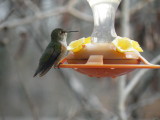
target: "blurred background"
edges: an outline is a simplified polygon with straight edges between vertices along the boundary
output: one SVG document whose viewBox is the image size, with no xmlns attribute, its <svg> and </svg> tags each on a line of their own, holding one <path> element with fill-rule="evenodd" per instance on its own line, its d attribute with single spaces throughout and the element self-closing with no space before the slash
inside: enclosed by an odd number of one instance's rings
<svg viewBox="0 0 160 120">
<path fill-rule="evenodd" d="M 67 43 L 80 38 L 90 36 L 93 29 L 93 21 L 91 8 L 86 0 L 0 0 L 0 120 L 81 120 L 160 120 L 160 70 L 157 69 L 153 70 L 136 70 L 124 76 L 113 79 L 109 78 L 92 78 L 76 72 L 71 69 L 52 69 L 44 77 L 40 78 L 39 77 L 33 78 L 33 75 L 37 67 L 41 55 L 44 49 L 50 41 L 50 34 L 52 30 L 58 27 L 68 30 L 77 30 L 81 32 L 77 33 L 73 33 L 68 36 Z M 142 54 L 146 59 L 156 64 L 160 64 L 160 0 L 130 0 L 130 3 L 126 6 L 126 0 L 122 0 L 117 12 L 116 15 L 115 25 L 117 34 L 121 35 L 125 33 L 124 26 L 128 27 L 130 32 L 129 37 L 139 42 L 144 51 Z M 130 18 L 129 23 L 125 23 L 124 17 Z"/>
</svg>

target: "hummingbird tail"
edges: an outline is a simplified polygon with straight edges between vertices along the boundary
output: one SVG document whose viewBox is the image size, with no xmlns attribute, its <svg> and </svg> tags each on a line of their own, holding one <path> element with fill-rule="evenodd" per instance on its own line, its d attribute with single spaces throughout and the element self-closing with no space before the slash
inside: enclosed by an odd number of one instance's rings
<svg viewBox="0 0 160 120">
<path fill-rule="evenodd" d="M 40 67 L 38 67 L 34 75 L 32 76 L 34 77 L 38 75 L 36 74 L 39 74 L 42 70 L 42 68 Z"/>
<path fill-rule="evenodd" d="M 33 76 L 34 77 L 40 72 L 38 71 L 37 70 Z"/>
<path fill-rule="evenodd" d="M 34 77 L 38 75 L 39 73 L 39 77 L 41 77 L 45 75 L 52 67 L 53 66 L 48 65 L 46 66 L 39 66 L 36 71 L 34 75 L 32 76 Z"/>
<path fill-rule="evenodd" d="M 48 68 L 42 71 L 41 72 L 39 75 L 41 77 L 45 75 L 51 68 L 51 67 Z"/>
<path fill-rule="evenodd" d="M 44 70 L 37 69 L 34 75 L 33 76 L 33 77 L 37 76 L 38 73 L 40 78 L 41 77 L 45 75 L 51 68 L 50 66 L 49 68 L 43 69 Z"/>
</svg>

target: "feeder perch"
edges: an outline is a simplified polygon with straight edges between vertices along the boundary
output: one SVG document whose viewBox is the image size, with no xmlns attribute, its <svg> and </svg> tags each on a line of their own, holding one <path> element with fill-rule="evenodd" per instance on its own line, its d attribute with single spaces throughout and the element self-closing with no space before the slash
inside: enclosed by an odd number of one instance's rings
<svg viewBox="0 0 160 120">
<path fill-rule="evenodd" d="M 130 38 L 126 38 L 118 37 L 115 31 L 114 25 L 115 13 L 118 6 L 120 2 L 120 0 L 88 0 L 93 12 L 94 22 L 94 28 L 91 37 L 85 38 L 83 38 L 77 41 L 73 41 L 69 46 L 70 51 L 66 58 L 61 61 L 62 64 L 58 67 L 63 68 L 72 68 L 77 71 L 81 73 L 85 74 L 91 77 L 116 77 L 127 73 L 135 69 L 146 68 L 154 69 L 156 68 L 160 68 L 160 66 L 151 64 L 144 58 L 142 57 L 138 51 L 142 52 L 144 50 L 142 50 L 137 42 L 129 39 Z"/>
</svg>

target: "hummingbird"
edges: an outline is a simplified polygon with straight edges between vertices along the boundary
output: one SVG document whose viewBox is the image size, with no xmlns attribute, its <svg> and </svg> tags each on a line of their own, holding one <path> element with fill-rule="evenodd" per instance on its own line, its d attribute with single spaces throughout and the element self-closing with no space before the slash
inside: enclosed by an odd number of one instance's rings
<svg viewBox="0 0 160 120">
<path fill-rule="evenodd" d="M 60 63 L 60 62 L 63 58 L 67 52 L 67 44 L 66 40 L 67 36 L 67 33 L 74 32 L 79 32 L 77 31 L 66 31 L 60 28 L 58 28 L 54 29 L 51 33 L 51 40 L 50 42 L 44 51 L 39 61 L 39 65 L 33 77 L 35 77 L 38 73 L 40 77 L 41 77 L 47 73 L 51 68 L 53 66 L 55 67 L 53 68 L 59 67 Z"/>
</svg>

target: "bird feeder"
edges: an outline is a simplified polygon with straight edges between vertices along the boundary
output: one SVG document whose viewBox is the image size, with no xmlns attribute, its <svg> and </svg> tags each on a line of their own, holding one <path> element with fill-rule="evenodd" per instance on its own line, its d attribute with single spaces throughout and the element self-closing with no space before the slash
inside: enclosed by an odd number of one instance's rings
<svg viewBox="0 0 160 120">
<path fill-rule="evenodd" d="M 69 52 L 65 59 L 61 60 L 62 64 L 58 67 L 63 68 L 72 68 L 77 71 L 81 73 L 85 74 L 91 77 L 116 77 L 127 73 L 135 69 L 145 68 L 149 68 L 153 69 L 156 68 L 160 68 L 160 66 L 151 64 L 144 58 L 138 53 L 143 51 L 137 42 L 124 37 L 120 37 L 116 35 L 114 24 L 115 17 L 115 13 L 121 0 L 87 0 L 92 9 L 93 13 L 94 21 L 94 28 L 91 36 L 87 38 L 82 38 L 78 40 L 71 42 L 68 48 Z"/>
</svg>

